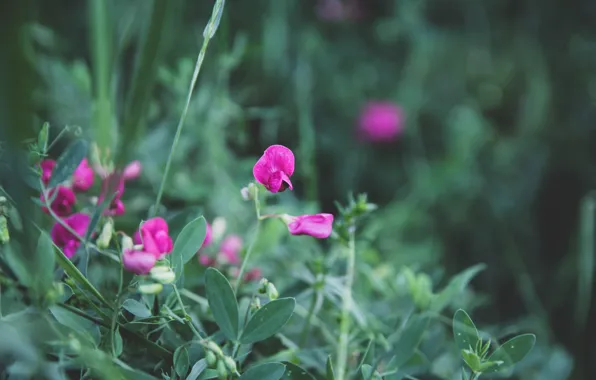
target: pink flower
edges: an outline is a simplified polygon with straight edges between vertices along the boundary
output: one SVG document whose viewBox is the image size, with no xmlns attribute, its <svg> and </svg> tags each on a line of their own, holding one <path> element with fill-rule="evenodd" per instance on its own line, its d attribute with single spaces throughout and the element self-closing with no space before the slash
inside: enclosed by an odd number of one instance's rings
<svg viewBox="0 0 596 380">
<path fill-rule="evenodd" d="M 111 197 L 115 193 L 114 197 L 110 203 L 110 204 L 105 210 L 103 214 L 110 216 L 116 216 L 124 214 L 125 210 L 125 206 L 121 200 L 121 197 L 124 191 L 124 181 L 123 176 L 119 176 L 115 174 L 112 174 L 105 178 L 102 182 L 100 194 L 98 198 L 98 204 L 102 203 L 106 196 Z"/>
<path fill-rule="evenodd" d="M 143 250 L 137 250 L 128 248 L 123 250 L 123 265 L 126 270 L 138 275 L 147 274 L 155 265 L 157 261 L 156 255 L 150 252 Z"/>
<path fill-rule="evenodd" d="M 124 168 L 123 175 L 125 180 L 129 180 L 134 179 L 140 176 L 141 171 L 142 167 L 140 161 L 136 160 L 130 163 Z"/>
<path fill-rule="evenodd" d="M 239 265 L 240 261 L 239 253 L 242 247 L 243 242 L 241 237 L 237 235 L 228 235 L 222 242 L 220 246 L 220 256 L 228 263 L 234 265 Z"/>
<path fill-rule="evenodd" d="M 73 176 L 72 187 L 74 191 L 86 191 L 93 185 L 94 179 L 94 174 L 93 170 L 89 165 L 88 161 L 85 157 L 81 162 L 75 170 Z"/>
<path fill-rule="evenodd" d="M 135 244 L 143 244 L 143 251 L 154 254 L 157 259 L 161 259 L 173 249 L 173 242 L 169 234 L 167 222 L 162 217 L 156 217 L 146 221 L 141 225 L 140 230 L 135 233 L 134 238 Z"/>
<path fill-rule="evenodd" d="M 213 258 L 205 254 L 201 254 L 199 257 L 199 263 L 204 266 L 209 267 L 215 266 L 216 262 L 217 261 Z"/>
<path fill-rule="evenodd" d="M 292 191 L 293 187 L 290 178 L 294 171 L 295 161 L 293 152 L 287 147 L 280 145 L 273 145 L 268 148 L 257 162 L 253 168 L 253 174 L 255 179 L 266 187 L 271 193 L 282 192 L 288 188 Z"/>
<path fill-rule="evenodd" d="M 362 138 L 372 142 L 390 142 L 396 139 L 403 131 L 404 117 L 402 109 L 390 102 L 378 101 L 366 104 L 362 111 L 359 121 L 359 133 Z"/>
<path fill-rule="evenodd" d="M 60 223 L 56 222 L 51 231 L 51 236 L 54 243 L 63 250 L 64 254 L 70 259 L 76 252 L 80 244 L 80 240 L 64 227 Z M 82 213 L 76 213 L 62 220 L 80 237 L 84 237 L 90 222 L 90 216 Z"/>
<path fill-rule="evenodd" d="M 332 231 L 332 226 L 334 218 L 332 214 L 320 213 L 322 214 L 295 216 L 286 215 L 283 219 L 287 223 L 289 231 L 292 235 L 308 235 L 317 238 L 325 238 L 329 237 Z"/>
<path fill-rule="evenodd" d="M 52 174 L 52 172 L 56 164 L 56 161 L 47 159 L 49 160 L 45 160 L 41 161 L 40 166 L 42 173 L 41 177 L 42 181 L 45 185 L 48 185 L 50 179 Z"/>
<path fill-rule="evenodd" d="M 262 278 L 262 273 L 260 269 L 261 268 L 254 268 L 246 273 L 245 273 L 244 277 L 244 281 L 250 282 L 251 281 L 256 281 Z"/>
<path fill-rule="evenodd" d="M 51 205 L 51 209 L 59 216 L 63 217 L 71 213 L 72 207 L 76 202 L 76 197 L 74 193 L 70 188 L 60 185 L 55 188 L 53 188 L 48 191 L 48 196 L 50 200 L 53 198 Z M 40 196 L 41 202 L 45 205 L 46 200 L 43 192 Z M 42 210 L 47 213 L 49 213 L 48 207 L 42 206 Z"/>
<path fill-rule="evenodd" d="M 201 246 L 201 249 L 210 245 L 212 241 L 212 230 L 211 226 L 207 221 L 206 226 L 206 234 L 203 242 Z"/>
</svg>

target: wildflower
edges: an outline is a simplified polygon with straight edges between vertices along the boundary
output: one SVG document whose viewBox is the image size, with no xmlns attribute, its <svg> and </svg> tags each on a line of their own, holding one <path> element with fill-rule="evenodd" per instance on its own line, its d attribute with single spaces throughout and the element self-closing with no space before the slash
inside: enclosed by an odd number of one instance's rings
<svg viewBox="0 0 596 380">
<path fill-rule="evenodd" d="M 135 249 L 139 247 L 137 246 L 131 249 L 124 249 L 122 259 L 123 265 L 126 270 L 139 275 L 145 274 L 149 273 L 151 269 L 155 266 L 157 260 L 156 256 L 152 252 L 148 252 L 144 250 L 140 249 Z"/>
<path fill-rule="evenodd" d="M 142 244 L 144 252 L 152 253 L 156 259 L 161 259 L 173 249 L 173 242 L 169 234 L 167 222 L 162 217 L 155 217 L 144 222 L 134 236 L 134 242 L 137 244 Z"/>
<path fill-rule="evenodd" d="M 70 259 L 76 252 L 80 244 L 79 238 L 75 236 L 62 225 L 58 222 L 56 222 L 51 231 L 51 236 L 54 243 L 63 250 L 64 254 Z M 83 237 L 85 235 L 91 219 L 89 215 L 82 213 L 76 213 L 66 218 L 62 221 L 71 228 L 79 237 Z"/>
<path fill-rule="evenodd" d="M 201 248 L 203 248 L 211 244 L 212 240 L 212 229 L 210 224 L 208 223 L 206 223 L 206 234 L 203 242 L 201 246 Z"/>
<path fill-rule="evenodd" d="M 50 189 L 48 192 L 48 197 L 53 200 L 50 206 L 52 210 L 59 216 L 65 216 L 71 213 L 72 207 L 76 202 L 76 197 L 73 191 L 69 188 L 65 186 L 60 185 L 55 188 Z M 39 196 L 41 201 L 45 206 L 46 199 L 43 193 Z M 49 213 L 48 207 L 42 206 L 42 210 L 47 213 Z"/>
<path fill-rule="evenodd" d="M 262 279 L 262 272 L 260 268 L 253 268 L 244 275 L 244 281 L 245 281 L 249 282 L 259 280 L 261 277 Z"/>
<path fill-rule="evenodd" d="M 403 131 L 403 124 L 404 118 L 403 111 L 399 107 L 392 103 L 383 101 L 374 101 L 366 104 L 359 118 L 358 131 L 361 137 L 372 142 L 390 142 L 396 139 Z"/>
<path fill-rule="evenodd" d="M 93 170 L 89 165 L 87 158 L 84 158 L 75 170 L 72 177 L 72 189 L 75 191 L 86 191 L 93 185 L 94 179 L 94 174 Z"/>
<path fill-rule="evenodd" d="M 124 191 L 124 180 L 123 176 L 119 176 L 113 173 L 103 180 L 99 197 L 97 201 L 99 205 L 105 198 L 105 197 L 109 197 L 116 193 L 113 198 L 109 206 L 104 210 L 104 215 L 112 216 L 116 216 L 124 214 L 125 210 L 125 206 L 121 200 L 121 197 Z"/>
<path fill-rule="evenodd" d="M 290 149 L 281 145 L 273 145 L 266 149 L 262 157 L 257 162 L 253 168 L 253 174 L 255 179 L 266 187 L 271 193 L 282 192 L 288 188 L 292 191 L 293 187 L 290 178 L 294 171 L 295 162 L 294 155 Z"/>
<path fill-rule="evenodd" d="M 296 216 L 285 215 L 281 217 L 287 225 L 290 233 L 293 235 L 308 235 L 317 238 L 325 238 L 329 237 L 332 231 L 332 226 L 334 218 L 332 214 L 320 213 L 321 214 Z"/>
<path fill-rule="evenodd" d="M 49 160 L 44 160 L 40 162 L 40 167 L 42 171 L 42 175 L 41 176 L 42 182 L 46 185 L 48 185 L 50 179 L 52 174 L 52 172 L 56 164 L 56 160 L 51 160 L 47 159 Z"/>
<path fill-rule="evenodd" d="M 124 168 L 123 175 L 125 180 L 128 180 L 135 179 L 140 176 L 141 171 L 142 167 L 140 161 L 136 160 L 130 163 Z"/>
<path fill-rule="evenodd" d="M 215 266 L 217 260 L 205 254 L 201 254 L 199 257 L 199 263 L 204 266 L 208 267 L 212 267 Z"/>
<path fill-rule="evenodd" d="M 237 235 L 228 235 L 222 242 L 220 246 L 220 256 L 228 263 L 234 265 L 240 264 L 240 260 L 239 253 L 242 247 L 243 242 L 241 237 Z"/>
</svg>

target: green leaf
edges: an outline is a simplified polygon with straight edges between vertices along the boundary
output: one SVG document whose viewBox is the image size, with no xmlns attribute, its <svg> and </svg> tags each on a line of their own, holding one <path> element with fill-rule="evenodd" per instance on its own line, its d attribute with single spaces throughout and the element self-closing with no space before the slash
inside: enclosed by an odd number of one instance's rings
<svg viewBox="0 0 596 380">
<path fill-rule="evenodd" d="M 489 373 L 502 371 L 508 369 L 521 360 L 530 352 L 534 345 L 537 337 L 533 334 L 522 334 L 507 341 L 493 352 L 488 359 L 489 362 L 496 362 L 500 364 L 488 370 Z"/>
<path fill-rule="evenodd" d="M 82 274 L 70 260 L 69 258 L 65 256 L 61 249 L 53 243 L 55 255 L 57 261 L 62 268 L 68 275 L 70 277 L 81 285 L 83 289 L 89 292 L 95 296 L 102 304 L 112 310 L 114 309 L 101 294 Z"/>
<path fill-rule="evenodd" d="M 240 340 L 242 344 L 248 344 L 264 340 L 278 332 L 286 323 L 292 315 L 295 307 L 295 298 L 281 298 L 268 303 L 261 308 L 252 316 L 243 332 Z"/>
<path fill-rule="evenodd" d="M 46 153 L 47 151 L 48 142 L 49 130 L 50 126 L 48 122 L 45 122 L 42 126 L 38 134 L 37 144 L 37 148 L 40 153 Z"/>
<path fill-rule="evenodd" d="M 193 257 L 194 257 L 202 245 L 206 235 L 206 220 L 201 216 L 188 223 L 182 230 L 176 239 L 170 258 L 172 266 L 177 278 L 179 278 L 183 270 L 183 266 Z"/>
<path fill-rule="evenodd" d="M 455 313 L 453 319 L 453 333 L 455 342 L 459 350 L 470 350 L 475 351 L 479 338 L 478 332 L 473 322 L 467 313 L 462 309 L 458 309 Z"/>
<path fill-rule="evenodd" d="M 407 362 L 414 354 L 422 339 L 423 335 L 427 328 L 429 321 L 429 316 L 422 316 L 418 315 L 410 318 L 402 330 L 398 340 L 394 345 L 393 353 L 395 356 L 394 365 L 398 368 Z"/>
<path fill-rule="evenodd" d="M 333 367 L 333 363 L 332 362 L 330 354 L 327 359 L 326 366 L 326 379 L 329 380 L 335 380 L 335 375 Z"/>
<path fill-rule="evenodd" d="M 39 236 L 36 251 L 36 257 L 35 268 L 32 268 L 35 274 L 34 278 L 36 282 L 36 288 L 40 295 L 46 292 L 52 287 L 55 263 L 55 257 L 52 239 L 50 237 L 46 232 L 41 232 Z"/>
<path fill-rule="evenodd" d="M 252 367 L 242 374 L 239 379 L 242 380 L 278 380 L 282 377 L 284 373 L 286 368 L 283 364 L 279 363 L 266 363 L 258 365 Z"/>
<path fill-rule="evenodd" d="M 315 377 L 309 373 L 309 372 L 297 365 L 286 361 L 281 363 L 287 367 L 281 379 L 288 380 L 315 380 Z"/>
<path fill-rule="evenodd" d="M 224 275 L 214 268 L 207 268 L 205 275 L 206 292 L 209 305 L 214 317 L 215 321 L 225 336 L 230 340 L 234 341 L 238 338 L 239 322 L 238 304 L 230 283 Z"/>
<path fill-rule="evenodd" d="M 481 363 L 480 359 L 476 353 L 471 350 L 470 350 L 464 349 L 466 350 L 461 350 L 461 354 L 465 363 L 466 363 L 471 370 L 475 372 L 479 372 L 481 368 Z"/>
<path fill-rule="evenodd" d="M 186 378 L 186 380 L 197 380 L 199 377 L 207 367 L 207 363 L 205 359 L 199 359 L 193 366 L 190 373 Z"/>
<path fill-rule="evenodd" d="M 187 373 L 190 365 L 188 352 L 185 346 L 179 346 L 174 353 L 174 365 L 177 375 L 181 377 Z"/>
<path fill-rule="evenodd" d="M 486 264 L 478 264 L 463 271 L 451 279 L 448 285 L 433 298 L 430 309 L 435 312 L 439 312 L 453 301 L 465 288 L 468 284 L 478 273 L 486 268 Z"/>
<path fill-rule="evenodd" d="M 218 371 L 214 369 L 206 369 L 199 375 L 198 380 L 206 380 L 216 378 L 219 376 Z"/>
<path fill-rule="evenodd" d="M 114 353 L 116 357 L 118 357 L 122 354 L 123 348 L 123 343 L 122 338 L 119 331 L 119 326 L 116 326 L 113 337 L 114 343 Z"/>
<path fill-rule="evenodd" d="M 147 318 L 151 316 L 151 312 L 145 305 L 138 301 L 133 299 L 127 299 L 123 302 L 122 307 L 134 315 L 141 318 Z"/>
<path fill-rule="evenodd" d="M 96 344 L 99 336 L 99 327 L 92 322 L 64 308 L 57 305 L 54 305 L 48 308 L 51 313 L 59 323 L 80 334 L 80 336 L 86 338 L 91 343 Z"/>
<path fill-rule="evenodd" d="M 67 180 L 74 172 L 83 159 L 87 156 L 89 146 L 87 141 L 83 140 L 77 140 L 66 149 L 58 159 L 52 173 L 49 183 L 48 188 L 52 188 Z"/>
<path fill-rule="evenodd" d="M 595 227 L 596 194 L 592 192 L 581 200 L 579 245 L 578 258 L 578 272 L 577 283 L 578 285 L 576 303 L 575 318 L 577 331 L 584 331 L 588 318 L 591 305 L 593 283 L 594 285 L 595 257 L 596 244 Z"/>
<path fill-rule="evenodd" d="M 382 380 L 382 378 L 380 374 L 376 371 L 373 372 L 373 369 L 371 365 L 367 364 L 363 364 L 361 368 L 361 371 L 364 379 L 367 379 Z"/>
</svg>

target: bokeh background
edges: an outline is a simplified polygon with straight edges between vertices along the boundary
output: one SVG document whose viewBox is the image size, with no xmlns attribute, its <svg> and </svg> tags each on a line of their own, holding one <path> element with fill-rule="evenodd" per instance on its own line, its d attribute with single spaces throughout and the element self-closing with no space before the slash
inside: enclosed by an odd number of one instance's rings
<svg viewBox="0 0 596 380">
<path fill-rule="evenodd" d="M 345 200 L 348 192 L 364 192 L 380 207 L 360 235 L 369 242 L 365 253 L 371 262 L 398 268 L 405 264 L 430 274 L 437 282 L 472 265 L 486 262 L 487 268 L 472 281 L 471 311 L 478 327 L 511 326 L 511 332 L 533 332 L 538 335 L 537 354 L 549 379 L 595 379 L 596 360 L 593 296 L 595 190 L 596 186 L 596 27 L 596 3 L 588 1 L 522 0 L 228 0 L 219 30 L 211 41 L 164 196 L 164 204 L 171 209 L 203 208 L 208 219 L 223 214 L 236 229 L 251 218 L 238 194 L 240 188 L 250 181 L 253 162 L 269 144 L 281 143 L 293 149 L 298 161 L 290 203 L 304 201 L 312 211 L 336 212 L 334 200 Z M 148 45 L 161 47 L 153 77 L 147 77 L 146 100 L 136 133 L 126 134 L 126 121 L 104 137 L 128 159 L 140 158 L 144 167 L 143 179 L 126 193 L 131 227 L 153 202 L 188 87 L 213 1 L 171 1 L 163 15 L 165 28 L 153 35 L 146 31 L 152 8 L 148 0 L 109 0 L 108 62 L 113 113 L 120 116 L 129 109 L 125 92 L 135 76 L 137 46 L 148 38 Z M 4 27 L 30 26 L 29 66 L 3 72 L 5 101 L 30 88 L 37 120 L 29 135 L 46 119 L 54 126 L 79 126 L 81 133 L 97 139 L 91 127 L 95 108 L 93 23 L 87 2 L 74 0 L 28 1 L 25 17 L 3 13 Z M 369 101 L 391 102 L 403 111 L 402 130 L 392 141 L 370 142 L 357 133 L 360 115 Z M 3 54 L 7 59 L 19 40 L 5 34 Z"/>
</svg>

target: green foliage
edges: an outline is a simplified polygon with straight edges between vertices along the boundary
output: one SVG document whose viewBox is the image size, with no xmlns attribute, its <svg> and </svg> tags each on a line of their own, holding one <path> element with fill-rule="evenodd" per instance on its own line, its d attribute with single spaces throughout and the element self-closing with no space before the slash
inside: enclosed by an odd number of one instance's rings
<svg viewBox="0 0 596 380">
<path fill-rule="evenodd" d="M 238 338 L 239 326 L 238 304 L 234 293 L 227 279 L 217 269 L 209 268 L 205 274 L 205 284 L 209 306 L 216 322 L 225 336 L 230 340 L 234 341 Z"/>
<path fill-rule="evenodd" d="M 264 340 L 277 333 L 287 322 L 294 312 L 295 302 L 294 298 L 283 298 L 269 302 L 261 308 L 252 316 L 243 330 L 240 339 L 241 344 L 248 344 Z"/>
</svg>

